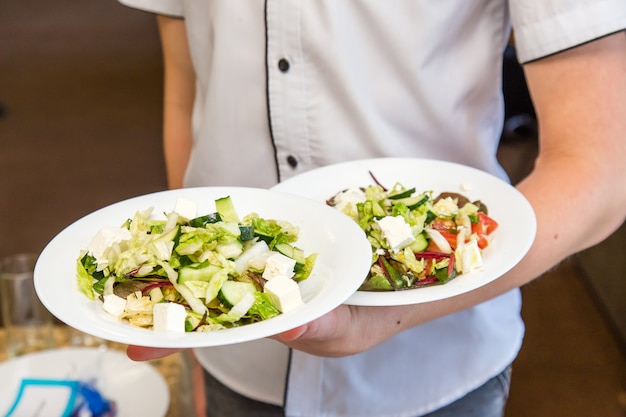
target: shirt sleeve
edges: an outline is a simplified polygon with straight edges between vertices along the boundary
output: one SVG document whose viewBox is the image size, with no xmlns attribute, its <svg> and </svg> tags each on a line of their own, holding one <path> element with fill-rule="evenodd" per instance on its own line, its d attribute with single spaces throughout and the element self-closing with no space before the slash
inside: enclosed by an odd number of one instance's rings
<svg viewBox="0 0 626 417">
<path fill-rule="evenodd" d="M 516 47 L 519 61 L 524 63 L 542 58 L 588 42 L 626 29 L 626 1 L 622 0 L 511 0 L 509 5 L 515 36 Z"/>
<path fill-rule="evenodd" d="M 129 7 L 153 13 L 176 17 L 184 17 L 183 0 L 117 0 L 122 4 Z"/>
</svg>

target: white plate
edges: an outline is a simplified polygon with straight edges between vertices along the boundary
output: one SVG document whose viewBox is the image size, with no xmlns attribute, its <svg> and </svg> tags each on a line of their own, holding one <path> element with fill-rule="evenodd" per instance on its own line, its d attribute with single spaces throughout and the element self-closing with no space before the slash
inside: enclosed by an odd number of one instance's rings
<svg viewBox="0 0 626 417">
<path fill-rule="evenodd" d="M 335 164 L 310 171 L 278 184 L 273 189 L 301 195 L 323 202 L 338 192 L 347 188 L 367 186 L 374 183 L 370 171 L 382 185 L 391 188 L 398 181 L 408 188 L 415 187 L 418 192 L 432 190 L 436 193 L 447 191 L 465 194 L 471 201 L 480 200 L 487 205 L 490 216 L 499 223 L 493 242 L 484 252 L 484 268 L 462 275 L 443 285 L 393 292 L 372 292 L 358 291 L 345 302 L 346 304 L 379 306 L 412 304 L 433 301 L 451 297 L 476 289 L 496 279 L 516 265 L 528 251 L 535 237 L 536 221 L 533 209 L 523 195 L 508 183 L 492 175 L 470 167 L 444 161 L 407 158 L 379 158 Z"/>
<path fill-rule="evenodd" d="M 354 293 L 367 273 L 371 256 L 369 244 L 360 228 L 344 215 L 329 207 L 306 198 L 276 191 L 239 187 L 200 187 L 159 192 L 126 200 L 101 209 L 75 222 L 51 240 L 40 255 L 35 268 L 35 288 L 43 304 L 59 319 L 69 325 L 84 332 L 104 339 L 127 344 L 155 347 L 176 347 L 187 348 L 223 345 L 248 341 L 274 335 L 306 323 L 334 309 Z M 130 326 L 105 313 L 99 301 L 92 301 L 79 292 L 76 282 L 76 262 L 81 250 L 86 248 L 91 239 L 101 227 L 119 226 L 138 211 L 154 207 L 154 214 L 173 211 L 177 198 L 181 197 L 196 202 L 199 215 L 215 212 L 215 199 L 231 195 L 236 211 L 242 217 L 254 211 L 264 218 L 289 221 L 300 229 L 297 245 L 307 253 L 318 253 L 314 268 L 309 278 L 300 283 L 304 304 L 296 309 L 268 320 L 235 328 L 203 333 L 189 333 L 159 332 Z"/>
<path fill-rule="evenodd" d="M 15 359 L 0 363 L 0 373 L 2 380 L 0 387 L 0 415 L 5 415 L 15 400 L 21 381 L 26 378 L 43 379 L 70 379 L 88 382 L 97 376 L 97 388 L 104 397 L 115 402 L 118 410 L 117 417 L 151 416 L 158 417 L 165 415 L 169 407 L 170 395 L 168 387 L 163 377 L 150 364 L 143 362 L 133 362 L 124 353 L 108 350 L 101 351 L 96 348 L 68 348 L 38 352 L 22 356 Z M 95 374 L 100 353 L 102 362 L 100 375 Z"/>
</svg>

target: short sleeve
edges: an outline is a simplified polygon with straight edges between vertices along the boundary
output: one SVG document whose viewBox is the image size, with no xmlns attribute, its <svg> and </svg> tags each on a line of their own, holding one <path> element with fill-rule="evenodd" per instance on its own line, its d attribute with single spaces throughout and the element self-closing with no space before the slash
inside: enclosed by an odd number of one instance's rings
<svg viewBox="0 0 626 417">
<path fill-rule="evenodd" d="M 183 17 L 184 13 L 183 4 L 183 0 L 117 0 L 122 4 L 129 7 L 154 13 L 159 14 L 177 17 Z"/>
<path fill-rule="evenodd" d="M 626 29 L 626 0 L 509 0 L 510 11 L 514 29 L 516 46 L 519 62 L 524 63 L 542 58 L 550 55 Z"/>
</svg>

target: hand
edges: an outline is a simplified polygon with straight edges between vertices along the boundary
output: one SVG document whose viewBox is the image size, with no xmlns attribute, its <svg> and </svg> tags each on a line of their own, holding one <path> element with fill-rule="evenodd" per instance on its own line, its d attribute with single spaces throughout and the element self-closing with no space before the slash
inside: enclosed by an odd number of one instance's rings
<svg viewBox="0 0 626 417">
<path fill-rule="evenodd" d="M 406 307 L 368 307 L 342 305 L 323 316 L 306 324 L 271 337 L 294 349 L 318 356 L 329 357 L 342 357 L 362 352 L 372 347 L 404 329 L 405 320 L 401 316 L 406 313 Z"/>
<path fill-rule="evenodd" d="M 345 305 L 341 305 L 325 315 L 311 322 L 293 329 L 284 332 L 272 337 L 272 338 L 281 342 L 289 347 L 319 356 L 338 357 L 356 353 L 353 344 L 356 342 L 351 338 L 350 325 L 354 318 L 353 308 Z"/>
<path fill-rule="evenodd" d="M 282 333 L 271 338 L 278 340 L 291 347 L 316 355 L 335 357 L 344 356 L 354 353 L 360 349 L 351 346 L 355 345 L 355 341 L 351 339 L 348 330 L 353 326 L 349 326 L 352 320 L 354 307 L 342 305 L 324 316 L 314 321 Z M 183 351 L 183 348 L 157 348 L 128 345 L 127 354 L 130 359 L 137 361 L 145 361 L 157 359 Z"/>
<path fill-rule="evenodd" d="M 337 357 L 349 355 L 365 349 L 363 346 L 359 347 L 358 341 L 354 339 L 350 331 L 355 307 L 342 305 L 324 316 L 314 321 L 272 337 L 288 346 L 313 354 L 321 356 Z M 183 351 L 183 348 L 157 348 L 128 345 L 127 354 L 130 359 L 137 361 L 145 361 L 157 359 Z"/>
<path fill-rule="evenodd" d="M 135 361 L 145 361 L 157 359 L 173 354 L 177 353 L 184 350 L 183 348 L 155 348 L 129 345 L 127 348 L 127 354 L 129 358 Z"/>
<path fill-rule="evenodd" d="M 435 309 L 429 308 L 427 312 L 423 310 L 424 305 L 412 306 L 372 307 L 341 305 L 325 315 L 304 325 L 294 328 L 271 337 L 287 346 L 313 355 L 327 357 L 341 357 L 363 352 L 401 331 L 433 318 L 432 313 L 437 314 Z M 154 348 L 129 345 L 127 349 L 127 354 L 132 360 L 143 361 L 161 358 L 185 350 L 181 348 Z"/>
</svg>

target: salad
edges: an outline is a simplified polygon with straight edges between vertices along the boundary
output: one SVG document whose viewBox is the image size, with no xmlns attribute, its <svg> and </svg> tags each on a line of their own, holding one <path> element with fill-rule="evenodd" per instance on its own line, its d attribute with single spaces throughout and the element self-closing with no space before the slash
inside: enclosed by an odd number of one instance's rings
<svg viewBox="0 0 626 417">
<path fill-rule="evenodd" d="M 408 188 L 397 182 L 390 190 L 379 183 L 372 175 L 375 184 L 362 188 L 353 188 L 341 191 L 327 200 L 328 204 L 354 219 L 365 232 L 372 248 L 372 261 L 369 273 L 359 290 L 364 291 L 389 291 L 411 289 L 446 283 L 458 276 L 480 268 L 483 264 L 482 251 L 489 246 L 498 223 L 488 215 L 487 207 L 480 201 L 471 202 L 465 195 L 445 192 L 435 196 L 432 191 L 417 192 L 415 188 Z"/>
<path fill-rule="evenodd" d="M 157 330 L 185 332 L 203 332 L 235 327 L 268 319 L 297 307 L 302 301 L 297 283 L 310 276 L 317 254 L 307 254 L 295 245 L 298 238 L 298 229 L 288 222 L 260 217 L 253 212 L 240 219 L 229 195 L 215 200 L 216 212 L 197 216 L 197 206 L 189 200 L 178 199 L 173 210 L 165 215 L 165 219 L 153 219 L 153 208 L 137 213 L 119 227 L 101 228 L 86 249 L 82 250 L 77 260 L 77 280 L 81 292 L 91 299 L 100 299 L 106 312 L 134 326 Z"/>
</svg>

